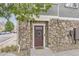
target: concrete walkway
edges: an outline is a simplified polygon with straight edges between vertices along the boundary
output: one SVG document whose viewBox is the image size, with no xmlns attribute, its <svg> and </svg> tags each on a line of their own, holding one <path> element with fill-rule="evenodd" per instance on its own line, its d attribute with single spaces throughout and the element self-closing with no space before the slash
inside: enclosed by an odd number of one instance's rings
<svg viewBox="0 0 79 59">
<path fill-rule="evenodd" d="M 31 56 L 79 56 L 79 49 L 71 50 L 60 52 L 54 53 L 48 48 L 44 48 L 46 49 L 31 49 Z M 0 56 L 18 56 L 16 54 L 12 53 L 0 53 Z"/>
<path fill-rule="evenodd" d="M 79 56 L 79 49 L 71 50 L 59 52 L 54 53 L 48 48 L 44 48 L 46 49 L 31 49 L 31 56 Z"/>
<path fill-rule="evenodd" d="M 60 52 L 54 54 L 54 56 L 79 56 L 79 49 L 74 49 L 76 50 L 71 50 Z"/>
<path fill-rule="evenodd" d="M 16 56 L 16 54 L 12 53 L 0 53 L 0 56 Z"/>
<path fill-rule="evenodd" d="M 44 48 L 46 49 L 31 49 L 31 56 L 51 56 L 53 54 L 51 50 L 48 48 Z"/>
</svg>

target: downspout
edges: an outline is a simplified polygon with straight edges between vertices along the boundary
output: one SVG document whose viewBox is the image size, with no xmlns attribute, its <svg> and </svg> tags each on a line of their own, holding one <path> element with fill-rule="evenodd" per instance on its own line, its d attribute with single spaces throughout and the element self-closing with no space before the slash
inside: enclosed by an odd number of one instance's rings
<svg viewBox="0 0 79 59">
<path fill-rule="evenodd" d="M 19 54 L 21 50 L 20 47 L 20 39 L 21 41 L 20 36 L 20 32 L 19 34 L 20 30 L 20 21 L 18 21 L 18 27 L 17 25 L 18 29 L 17 28 L 18 36 L 18 44 L 17 42 L 18 46 L 18 52 Z"/>
</svg>

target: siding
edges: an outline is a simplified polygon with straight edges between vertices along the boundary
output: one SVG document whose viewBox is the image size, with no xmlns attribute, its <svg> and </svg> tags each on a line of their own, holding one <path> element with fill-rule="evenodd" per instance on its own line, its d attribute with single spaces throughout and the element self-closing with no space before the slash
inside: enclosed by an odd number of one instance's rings
<svg viewBox="0 0 79 59">
<path fill-rule="evenodd" d="M 41 15 L 48 15 L 57 16 L 58 14 L 58 4 L 53 4 L 53 6 L 46 12 L 42 12 Z"/>
<path fill-rule="evenodd" d="M 59 10 L 59 17 L 66 17 L 75 18 L 79 18 L 79 5 L 78 3 L 78 8 L 68 8 L 64 6 L 66 4 L 64 3 L 60 3 L 58 4 L 53 4 L 53 6 L 47 11 L 49 12 L 43 12 L 39 14 L 43 15 L 47 15 L 58 16 L 58 12 Z M 58 10 L 58 5 L 59 5 L 59 9 Z"/>
<path fill-rule="evenodd" d="M 79 18 L 79 5 L 78 3 L 78 8 L 77 9 L 73 8 L 68 8 L 64 6 L 66 4 L 64 3 L 60 3 L 59 6 L 59 16 L 62 17 L 68 17 Z"/>
</svg>

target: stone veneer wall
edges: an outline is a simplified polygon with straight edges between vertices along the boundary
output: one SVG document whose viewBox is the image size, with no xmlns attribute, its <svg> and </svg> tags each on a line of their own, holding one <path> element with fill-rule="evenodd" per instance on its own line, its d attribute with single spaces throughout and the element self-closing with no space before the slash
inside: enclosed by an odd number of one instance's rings
<svg viewBox="0 0 79 59">
<path fill-rule="evenodd" d="M 22 56 L 26 55 L 30 55 L 30 22 L 26 23 L 28 22 L 26 21 L 19 24 L 19 42 L 18 42 L 20 46 L 20 55 L 24 55 Z"/>
<path fill-rule="evenodd" d="M 19 24 L 19 40 L 18 42 L 20 46 L 20 55 L 23 55 L 24 56 L 24 55 L 30 55 L 31 50 L 30 50 L 32 48 L 32 43 L 33 43 L 33 37 L 32 37 L 32 25 L 33 25 L 33 23 L 44 23 L 44 24 L 47 24 L 46 20 L 45 22 L 44 21 L 34 21 L 34 22 L 28 22 L 28 25 L 26 21 Z M 46 28 L 47 29 L 47 27 Z M 47 35 L 47 34 L 46 35 Z M 47 37 L 47 36 L 46 36 Z M 47 42 L 47 41 L 46 42 Z"/>
<path fill-rule="evenodd" d="M 54 52 L 66 50 L 77 48 L 79 48 L 79 44 L 77 43 L 78 44 L 74 44 L 74 40 L 69 36 L 69 30 L 71 30 L 76 27 L 77 29 L 79 26 L 79 21 L 75 20 L 77 21 L 73 20 L 61 20 L 57 19 L 53 19 L 49 21 L 48 26 L 48 34 L 49 40 L 48 38 L 49 42 L 48 44 L 49 46 L 52 50 Z"/>
<path fill-rule="evenodd" d="M 69 20 L 71 21 L 67 20 L 61 20 L 57 19 L 53 19 L 49 21 L 48 24 L 48 40 L 47 44 L 48 42 L 48 47 L 52 49 L 51 50 L 54 52 L 55 50 L 55 52 L 60 51 L 72 49 L 79 48 L 79 44 L 75 44 L 74 45 L 73 40 L 69 35 L 69 30 L 71 30 L 76 27 L 79 27 L 79 21 L 77 21 Z M 19 24 L 19 39 L 18 43 L 20 44 L 20 55 L 24 55 L 22 56 L 26 55 L 30 55 L 30 49 L 32 46 L 31 47 L 32 43 L 32 39 L 31 41 L 32 38 L 31 35 L 32 37 L 31 33 L 32 35 L 31 31 L 30 22 L 28 22 L 28 26 L 26 21 L 24 22 Z"/>
</svg>

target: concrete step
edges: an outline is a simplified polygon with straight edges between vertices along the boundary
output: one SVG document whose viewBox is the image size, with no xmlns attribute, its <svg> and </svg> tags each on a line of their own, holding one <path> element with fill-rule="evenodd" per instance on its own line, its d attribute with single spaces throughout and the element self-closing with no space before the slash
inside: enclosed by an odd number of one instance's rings
<svg viewBox="0 0 79 59">
<path fill-rule="evenodd" d="M 49 56 L 53 55 L 53 53 L 49 48 L 45 48 L 43 49 L 31 49 L 31 56 Z"/>
</svg>

